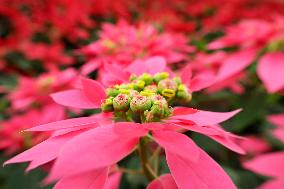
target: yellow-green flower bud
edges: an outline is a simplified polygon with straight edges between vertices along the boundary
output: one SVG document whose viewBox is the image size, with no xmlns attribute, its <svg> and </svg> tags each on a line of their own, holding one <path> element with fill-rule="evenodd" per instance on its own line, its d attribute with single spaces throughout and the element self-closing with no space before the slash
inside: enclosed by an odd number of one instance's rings
<svg viewBox="0 0 284 189">
<path fill-rule="evenodd" d="M 146 73 L 145 73 L 139 77 L 139 81 L 140 80 L 144 81 L 146 85 L 148 85 L 152 83 L 153 81 L 153 79 L 151 75 Z"/>
<path fill-rule="evenodd" d="M 130 99 L 128 95 L 126 94 L 120 94 L 116 96 L 113 100 L 113 104 L 114 110 L 119 111 L 125 111 L 129 109 L 130 101 Z"/>
<path fill-rule="evenodd" d="M 156 94 L 154 92 L 146 91 L 141 91 L 140 94 L 144 96 L 151 96 Z"/>
<path fill-rule="evenodd" d="M 113 87 L 109 88 L 107 88 L 106 91 L 107 96 L 112 97 L 114 97 L 118 95 L 119 94 L 119 90 Z"/>
<path fill-rule="evenodd" d="M 129 81 L 133 81 L 137 79 L 138 77 L 134 74 L 132 74 L 129 79 Z"/>
<path fill-rule="evenodd" d="M 158 87 L 157 89 L 157 85 L 149 85 L 145 87 L 144 90 L 145 91 L 150 92 L 157 93 Z"/>
<path fill-rule="evenodd" d="M 166 100 L 163 96 L 159 95 L 155 95 L 151 97 L 153 102 L 150 111 L 145 112 L 145 116 L 147 121 L 149 122 L 152 121 L 159 120 L 166 117 L 170 115 L 171 111 L 169 108 L 168 104 Z"/>
<path fill-rule="evenodd" d="M 135 80 L 133 84 L 134 84 L 134 89 L 138 91 L 142 91 L 144 89 L 145 85 L 145 81 L 141 80 Z"/>
<path fill-rule="evenodd" d="M 162 72 L 160 73 L 156 73 L 154 76 L 154 80 L 157 84 L 158 83 L 162 80 L 167 79 L 169 76 L 170 75 L 166 72 Z"/>
<path fill-rule="evenodd" d="M 181 99 L 187 102 L 191 101 L 192 97 L 191 93 L 189 93 L 187 87 L 184 85 L 182 84 L 178 86 L 177 96 L 176 94 L 176 96 Z"/>
<path fill-rule="evenodd" d="M 129 97 L 132 98 L 137 95 L 139 95 L 139 92 L 135 90 L 130 89 L 129 92 Z"/>
<path fill-rule="evenodd" d="M 171 98 L 175 96 L 177 88 L 177 85 L 175 81 L 168 79 L 163 79 L 165 80 L 161 80 L 158 84 L 158 91 L 164 96 L 168 98 Z"/>
<path fill-rule="evenodd" d="M 181 78 L 179 77 L 175 77 L 174 76 L 173 81 L 175 81 L 177 85 L 183 84 L 182 83 Z"/>
<path fill-rule="evenodd" d="M 121 84 L 119 87 L 119 89 L 129 89 L 129 85 L 127 84 Z"/>
<path fill-rule="evenodd" d="M 137 95 L 133 97 L 130 103 L 130 107 L 133 112 L 142 112 L 151 108 L 152 103 L 151 99 L 145 96 L 139 95 Z"/>
<path fill-rule="evenodd" d="M 110 97 L 106 99 L 105 99 L 103 103 L 101 104 L 101 108 L 103 112 L 112 112 L 114 110 L 113 105 L 113 101 L 114 97 Z"/>
<path fill-rule="evenodd" d="M 166 97 L 169 98 L 171 98 L 175 96 L 175 94 L 176 94 L 174 90 L 170 89 L 165 89 L 163 90 L 162 90 L 161 94 Z"/>
<path fill-rule="evenodd" d="M 161 80 L 158 84 L 158 90 L 162 91 L 164 89 L 171 89 L 175 91 L 176 91 L 178 86 L 177 86 L 176 82 L 172 81 L 174 80 L 168 79 L 163 79 L 165 80 Z"/>
<path fill-rule="evenodd" d="M 129 94 L 130 90 L 131 89 L 119 89 L 119 93 L 124 94 Z"/>
</svg>

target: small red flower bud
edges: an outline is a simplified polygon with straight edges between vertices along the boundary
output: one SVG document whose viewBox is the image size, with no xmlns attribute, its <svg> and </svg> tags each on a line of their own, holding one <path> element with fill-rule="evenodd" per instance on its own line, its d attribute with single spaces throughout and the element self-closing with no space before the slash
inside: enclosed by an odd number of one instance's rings
<svg viewBox="0 0 284 189">
<path fill-rule="evenodd" d="M 120 94 L 116 96 L 113 100 L 113 104 L 114 110 L 121 111 L 125 111 L 129 109 L 130 99 L 128 95 L 124 94 Z"/>
<path fill-rule="evenodd" d="M 140 112 L 150 109 L 152 104 L 151 99 L 145 96 L 139 95 L 135 95 L 137 96 L 134 96 L 130 103 L 130 107 L 133 112 Z"/>
</svg>

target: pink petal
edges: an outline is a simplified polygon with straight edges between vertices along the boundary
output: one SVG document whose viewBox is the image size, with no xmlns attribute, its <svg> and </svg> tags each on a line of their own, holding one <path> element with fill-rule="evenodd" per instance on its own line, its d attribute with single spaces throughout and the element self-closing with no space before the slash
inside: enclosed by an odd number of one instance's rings
<svg viewBox="0 0 284 189">
<path fill-rule="evenodd" d="M 190 124 L 180 123 L 174 123 L 174 125 L 185 129 L 200 133 L 207 136 L 212 139 L 216 141 L 229 149 L 237 153 L 241 154 L 245 154 L 245 151 L 236 143 L 240 143 L 241 142 L 241 138 L 228 132 L 224 131 L 221 127 L 213 126 L 198 126 Z"/>
<path fill-rule="evenodd" d="M 102 100 L 106 98 L 106 95 L 104 87 L 98 82 L 97 81 L 82 77 L 81 79 L 81 83 L 83 88 L 84 93 L 89 100 L 98 107 L 100 107 L 101 103 Z"/>
<path fill-rule="evenodd" d="M 95 189 L 104 188 L 104 186 L 106 182 L 108 172 L 108 168 L 104 168 L 102 169 L 101 169 L 84 173 L 74 176 L 64 178 L 59 181 L 54 187 L 54 189 L 76 189 L 80 188 L 85 189 Z"/>
<path fill-rule="evenodd" d="M 273 131 L 273 135 L 277 138 L 283 143 L 284 143 L 284 129 L 276 129 Z"/>
<path fill-rule="evenodd" d="M 97 61 L 96 59 L 92 59 L 94 60 L 91 60 L 84 64 L 81 68 L 82 71 L 80 72 L 84 75 L 87 75 L 92 72 L 99 68 L 101 66 L 102 62 L 103 61 Z"/>
<path fill-rule="evenodd" d="M 43 142 L 26 151 L 25 151 L 18 155 L 7 161 L 6 161 L 4 165 L 14 163 L 26 162 L 31 161 L 31 163 L 28 168 L 28 170 L 30 170 L 44 164 L 53 160 L 58 156 L 60 150 L 64 144 L 75 136 L 81 133 L 79 132 L 75 132 L 66 135 L 50 138 Z"/>
<path fill-rule="evenodd" d="M 226 38 L 222 38 L 220 39 L 219 39 L 208 44 L 208 49 L 210 50 L 214 50 L 223 48 L 227 46 L 229 44 L 226 44 L 226 40 L 223 40 Z"/>
<path fill-rule="evenodd" d="M 148 73 L 153 75 L 159 72 L 165 71 L 166 67 L 166 59 L 163 57 L 159 56 L 155 56 L 155 57 L 148 58 L 145 62 L 146 68 L 147 66 L 147 71 Z"/>
<path fill-rule="evenodd" d="M 147 134 L 148 130 L 147 131 L 144 127 L 143 128 L 144 124 L 135 123 L 131 122 L 118 122 L 116 123 L 115 124 L 113 130 L 114 133 L 124 137 L 138 136 L 142 136 Z"/>
<path fill-rule="evenodd" d="M 172 115 L 171 120 L 182 120 L 194 122 L 197 125 L 202 126 L 211 125 L 215 125 L 225 121 L 229 119 L 241 111 L 241 109 L 236 110 L 231 112 L 218 112 L 202 111 L 200 110 L 195 113 L 188 114 L 186 115 L 181 115 L 173 116 Z"/>
<path fill-rule="evenodd" d="M 263 139 L 259 137 L 251 136 L 246 136 L 245 139 L 240 142 L 240 146 L 247 152 L 251 154 L 260 154 L 265 152 L 271 149 L 268 143 Z"/>
<path fill-rule="evenodd" d="M 118 172 L 114 172 L 116 173 L 112 173 L 111 176 L 110 174 L 107 180 L 107 184 L 106 182 L 104 189 L 119 189 L 120 182 L 122 175 L 122 173 Z"/>
<path fill-rule="evenodd" d="M 207 136 L 214 140 L 231 150 L 237 153 L 242 154 L 246 154 L 246 151 L 241 147 L 237 144 L 237 140 L 240 140 L 239 137 L 229 133 L 228 134 L 227 136 L 224 132 L 223 134 L 219 135 Z"/>
<path fill-rule="evenodd" d="M 126 68 L 126 70 L 132 74 L 141 75 L 144 73 L 155 74 L 155 73 L 164 71 L 166 68 L 166 62 L 165 58 L 158 56 L 154 56 L 156 57 L 152 57 L 145 60 L 137 60 L 135 61 Z"/>
<path fill-rule="evenodd" d="M 172 153 L 182 157 L 187 160 L 196 162 L 199 158 L 199 149 L 196 145 L 190 138 L 183 134 L 172 131 L 153 131 L 153 138 L 154 136 L 156 142 L 166 150 Z"/>
<path fill-rule="evenodd" d="M 54 93 L 51 95 L 52 99 L 57 103 L 64 106 L 76 108 L 85 109 L 92 109 L 100 107 L 97 105 L 99 104 L 94 104 L 91 100 L 87 98 L 85 94 L 80 90 L 72 89 L 74 90 L 70 90 Z"/>
<path fill-rule="evenodd" d="M 267 182 L 266 182 L 259 187 L 257 188 L 260 189 L 283 189 L 284 183 L 284 179 L 282 178 L 278 179 L 274 179 Z"/>
<path fill-rule="evenodd" d="M 268 176 L 275 176 L 275 177 L 279 176 L 283 176 L 284 172 L 284 153 L 282 152 L 274 152 L 276 153 L 271 153 L 263 155 L 260 155 L 253 159 L 249 161 L 244 163 L 244 167 L 254 172 Z"/>
<path fill-rule="evenodd" d="M 164 124 L 157 122 L 152 122 L 150 123 L 145 123 L 141 125 L 143 128 L 149 131 L 162 130 L 166 129 L 165 128 L 165 124 Z"/>
<path fill-rule="evenodd" d="M 107 166 L 114 164 L 125 157 L 133 150 L 141 136 L 141 132 L 135 133 L 135 129 L 133 129 L 133 135 L 131 136 L 124 137 L 114 131 L 115 125 L 106 125 L 92 129 L 76 137 L 67 143 L 62 149 L 59 156 L 56 161 L 52 170 L 49 180 L 54 180 L 63 177 L 73 175 Z"/>
<path fill-rule="evenodd" d="M 192 114 L 198 112 L 198 110 L 193 108 L 181 107 L 175 107 L 173 110 L 173 116 L 180 115 Z"/>
<path fill-rule="evenodd" d="M 170 174 L 166 174 L 164 175 L 163 175 L 153 181 L 148 185 L 147 189 L 178 189 L 178 188 L 173 178 Z"/>
<path fill-rule="evenodd" d="M 254 50 L 247 50 L 245 51 L 241 51 L 233 54 L 224 60 L 223 64 L 220 69 L 217 77 L 217 81 L 221 81 L 226 79 L 236 74 L 237 74 L 243 70 L 249 65 L 252 63 L 256 56 L 256 51 Z"/>
<path fill-rule="evenodd" d="M 216 77 L 212 72 L 207 72 L 199 74 L 193 78 L 190 82 L 188 88 L 189 86 L 190 91 L 194 92 L 199 91 L 212 85 L 215 83 Z"/>
<path fill-rule="evenodd" d="M 183 83 L 190 83 L 192 76 L 192 67 L 189 63 L 185 68 L 183 68 L 180 74 L 181 80 L 182 78 Z"/>
<path fill-rule="evenodd" d="M 96 126 L 100 120 L 97 119 L 99 118 L 93 117 L 81 117 L 79 118 L 75 118 L 59 121 L 54 122 L 37 126 L 26 130 L 27 131 L 49 131 L 63 129 L 71 128 L 76 127 L 81 127 L 89 125 L 93 125 Z"/>
<path fill-rule="evenodd" d="M 270 53 L 266 54 L 260 59 L 259 64 L 257 68 L 257 73 L 264 84 L 267 90 L 272 93 L 281 90 L 284 86 L 284 76 L 283 72 L 284 68 L 284 53 L 276 52 L 274 53 Z"/>
<path fill-rule="evenodd" d="M 202 150 L 199 148 L 200 152 L 199 161 L 195 162 L 187 161 L 180 157 L 166 150 L 166 156 L 168 165 L 170 169 L 172 175 L 179 189 L 234 189 L 236 188 L 230 178 L 222 168 Z"/>
<path fill-rule="evenodd" d="M 272 115 L 268 116 L 268 120 L 273 124 L 277 126 L 282 127 L 284 128 L 284 114 L 275 114 L 277 115 Z"/>
</svg>

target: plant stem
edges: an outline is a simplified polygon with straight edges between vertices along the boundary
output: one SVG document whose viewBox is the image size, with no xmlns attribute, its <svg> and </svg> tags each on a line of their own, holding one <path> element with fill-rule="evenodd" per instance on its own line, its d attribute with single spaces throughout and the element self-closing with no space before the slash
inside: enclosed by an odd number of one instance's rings
<svg viewBox="0 0 284 189">
<path fill-rule="evenodd" d="M 152 170 L 152 169 L 149 168 L 148 161 L 147 149 L 147 145 L 146 141 L 142 138 L 141 140 L 140 138 L 138 150 L 141 162 L 142 169 L 144 174 L 149 181 L 151 181 L 158 177 L 157 176 Z"/>
<path fill-rule="evenodd" d="M 143 174 L 143 171 L 142 170 L 138 170 L 128 169 L 121 167 L 116 168 L 119 169 L 117 170 L 124 173 L 133 174 Z"/>
</svg>

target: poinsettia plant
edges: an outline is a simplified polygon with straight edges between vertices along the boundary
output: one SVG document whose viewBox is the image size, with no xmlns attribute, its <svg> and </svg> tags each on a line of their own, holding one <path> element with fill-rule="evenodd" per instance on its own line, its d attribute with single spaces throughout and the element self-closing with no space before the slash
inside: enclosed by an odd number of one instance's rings
<svg viewBox="0 0 284 189">
<path fill-rule="evenodd" d="M 30 161 L 29 170 L 54 160 L 53 166 L 49 175 L 45 181 L 49 182 L 59 180 L 54 188 L 75 188 L 79 186 L 85 188 L 91 185 L 98 188 L 104 188 L 105 183 L 107 183 L 111 168 L 128 155 L 136 151 L 140 158 L 141 166 L 141 172 L 150 182 L 148 188 L 158 188 L 167 183 L 171 183 L 170 188 L 201 188 L 207 186 L 214 188 L 235 188 L 234 184 L 224 170 L 189 138 L 183 133 L 188 130 L 204 134 L 236 152 L 243 154 L 244 152 L 235 142 L 241 138 L 223 130 L 218 124 L 230 118 L 239 112 L 239 110 L 223 113 L 205 111 L 179 106 L 175 107 L 176 104 L 188 104 L 192 98 L 191 92 L 185 83 L 178 77 L 171 78 L 168 73 L 164 72 L 153 75 L 145 73 L 139 76 L 132 75 L 127 83 L 111 86 L 106 89 L 98 82 L 85 78 L 80 78 L 82 87 L 53 94 L 52 98 L 58 103 L 70 107 L 94 109 L 101 108 L 102 112 L 90 117 L 83 117 L 54 122 L 34 127 L 27 130 L 32 132 L 43 131 L 54 131 L 53 135 L 45 141 L 7 161 L 5 164 Z M 160 176 L 158 164 L 154 165 L 150 160 L 157 162 L 161 154 L 154 153 L 162 148 L 164 149 L 170 173 Z M 149 147 L 152 143 L 157 143 L 153 150 Z M 120 167 L 116 166 L 116 171 L 120 172 Z"/>
</svg>

